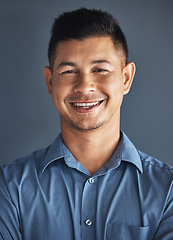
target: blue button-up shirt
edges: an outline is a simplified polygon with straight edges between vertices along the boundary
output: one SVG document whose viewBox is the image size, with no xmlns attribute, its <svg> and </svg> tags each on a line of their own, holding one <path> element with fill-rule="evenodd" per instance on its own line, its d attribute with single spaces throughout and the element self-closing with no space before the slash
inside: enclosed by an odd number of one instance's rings
<svg viewBox="0 0 173 240">
<path fill-rule="evenodd" d="M 0 168 L 0 239 L 11 240 L 100 240 L 148 240 L 150 239 L 173 240 L 173 190 L 172 186 L 173 174 L 173 168 L 137 150 L 124 133 L 121 133 L 121 139 L 109 162 L 92 175 L 75 159 L 63 143 L 60 134 L 52 145 L 43 150 L 37 151 L 27 157 L 15 161 Z"/>
</svg>

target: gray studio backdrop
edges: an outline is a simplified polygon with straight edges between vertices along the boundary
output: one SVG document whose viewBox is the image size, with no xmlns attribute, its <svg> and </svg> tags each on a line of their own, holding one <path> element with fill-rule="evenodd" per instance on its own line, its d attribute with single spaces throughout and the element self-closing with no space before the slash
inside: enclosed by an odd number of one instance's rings
<svg viewBox="0 0 173 240">
<path fill-rule="evenodd" d="M 59 117 L 47 92 L 46 85 L 44 81 L 43 72 L 44 66 L 48 64 L 47 55 L 47 47 L 50 35 L 50 29 L 54 18 L 64 11 L 72 10 L 84 6 L 90 8 L 94 8 L 106 10 L 113 14 L 118 20 L 127 37 L 130 53 L 129 60 L 134 61 L 137 67 L 137 71 L 131 91 L 125 98 L 122 109 L 121 127 L 137 147 L 141 150 L 165 162 L 173 165 L 173 72 L 173 16 L 172 12 L 173 8 L 173 0 L 133 0 L 129 1 L 119 0 L 65 0 L 43 1 L 25 0 L 5 1 L 1 0 L 0 3 L 0 157 L 0 165 L 7 162 L 28 154 L 37 149 L 43 148 L 51 143 L 60 131 Z"/>
</svg>

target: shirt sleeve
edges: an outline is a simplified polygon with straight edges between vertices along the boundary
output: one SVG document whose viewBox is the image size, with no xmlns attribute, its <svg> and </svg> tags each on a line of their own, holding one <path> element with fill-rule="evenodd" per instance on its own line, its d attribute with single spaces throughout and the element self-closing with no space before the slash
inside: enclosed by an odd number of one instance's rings
<svg viewBox="0 0 173 240">
<path fill-rule="evenodd" d="M 12 193 L 10 193 L 7 187 L 7 186 L 3 172 L 2 172 L 0 168 L 0 240 L 22 240 L 21 233 L 19 221 L 19 214 L 15 205 L 15 204 L 12 199 Z"/>
<path fill-rule="evenodd" d="M 157 240 L 172 240 L 173 238 L 173 185 L 172 183 L 168 198 L 167 199 L 164 210 L 161 220 L 159 225 L 154 239 Z"/>
</svg>

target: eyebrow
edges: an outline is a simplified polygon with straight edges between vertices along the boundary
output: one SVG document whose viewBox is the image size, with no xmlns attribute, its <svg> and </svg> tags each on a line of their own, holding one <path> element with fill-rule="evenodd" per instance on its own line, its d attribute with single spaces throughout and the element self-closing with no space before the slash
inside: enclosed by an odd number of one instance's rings
<svg viewBox="0 0 173 240">
<path fill-rule="evenodd" d="M 65 66 L 75 66 L 77 65 L 73 62 L 64 62 L 66 61 L 62 62 L 58 65 L 57 69 L 58 68 Z"/>
<path fill-rule="evenodd" d="M 91 61 L 91 64 L 106 63 L 111 64 L 111 62 L 105 59 L 97 59 L 99 60 L 95 60 Z"/>
</svg>

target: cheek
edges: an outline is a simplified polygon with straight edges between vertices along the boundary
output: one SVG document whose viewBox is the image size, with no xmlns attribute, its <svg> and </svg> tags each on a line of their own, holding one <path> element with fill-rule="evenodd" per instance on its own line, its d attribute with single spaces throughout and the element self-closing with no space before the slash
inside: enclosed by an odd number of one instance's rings
<svg viewBox="0 0 173 240">
<path fill-rule="evenodd" d="M 53 84 L 52 89 L 52 97 L 53 101 L 56 106 L 59 105 L 60 102 L 64 100 L 63 99 L 64 89 L 60 86 L 62 85 L 57 84 Z"/>
<path fill-rule="evenodd" d="M 118 98 L 122 96 L 123 94 L 124 89 L 123 80 L 118 78 L 110 78 L 109 81 L 105 81 L 102 85 L 102 90 L 111 98 Z"/>
<path fill-rule="evenodd" d="M 52 97 L 54 104 L 58 111 L 61 111 L 59 110 L 65 107 L 65 100 L 66 98 L 69 94 L 71 90 L 71 89 L 67 84 L 63 84 L 62 81 L 57 81 L 53 84 L 52 89 Z"/>
<path fill-rule="evenodd" d="M 66 79 L 58 78 L 54 80 L 52 86 L 53 90 L 58 93 L 59 92 L 64 92 L 64 93 L 69 91 L 71 90 L 73 85 L 73 81 L 70 79 Z"/>
</svg>

